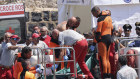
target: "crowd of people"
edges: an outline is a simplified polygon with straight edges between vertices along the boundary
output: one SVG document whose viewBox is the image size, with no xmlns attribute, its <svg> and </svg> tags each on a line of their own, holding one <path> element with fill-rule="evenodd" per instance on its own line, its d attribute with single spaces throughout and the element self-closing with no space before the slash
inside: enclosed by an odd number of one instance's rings
<svg viewBox="0 0 140 79">
<path fill-rule="evenodd" d="M 100 8 L 96 6 L 92 8 L 91 12 L 93 14 L 94 17 L 98 18 L 98 20 L 97 20 L 97 27 L 95 31 L 95 37 L 94 37 L 95 38 L 93 42 L 93 46 L 95 46 L 97 44 L 97 47 L 98 47 L 98 57 L 99 57 L 99 63 L 100 63 L 101 75 L 103 79 L 110 78 L 114 79 L 117 78 L 117 79 L 135 79 L 138 78 L 138 76 L 136 72 L 133 68 L 136 68 L 137 67 L 137 63 L 135 63 L 137 59 L 137 57 L 132 55 L 135 54 L 134 50 L 130 50 L 127 52 L 127 54 L 131 54 L 130 56 L 127 56 L 127 57 L 122 57 L 120 56 L 120 57 L 118 57 L 118 44 L 121 45 L 119 46 L 120 48 L 126 48 L 126 47 L 140 47 L 138 46 L 140 44 L 138 43 L 139 42 L 137 39 L 136 41 L 130 41 L 129 39 L 128 41 L 124 41 L 120 43 L 121 39 L 116 39 L 122 37 L 123 38 L 124 37 L 124 38 L 129 38 L 130 37 L 131 29 L 132 29 L 132 26 L 130 24 L 125 24 L 123 25 L 123 31 L 122 28 L 120 27 L 115 23 L 113 23 L 111 18 L 111 11 L 110 10 L 104 10 L 102 11 L 100 10 Z M 135 23 L 136 29 L 135 29 L 136 30 L 136 34 L 139 36 L 139 30 L 138 30 L 140 25 L 140 22 L 137 22 Z M 118 71 L 118 68 L 117 68 L 118 64 L 120 64 L 121 67 L 120 67 L 120 70 Z M 127 68 L 127 65 L 129 65 L 131 69 Z M 124 36 L 122 34 L 124 30 Z M 130 72 L 126 73 L 127 71 L 130 71 Z M 119 63 L 116 62 L 117 60 Z M 130 71 L 132 69 L 133 71 Z M 123 53 L 125 55 L 124 52 Z M 133 68 L 131 68 L 132 66 Z M 137 43 L 136 42 L 137 41 Z"/>
<path fill-rule="evenodd" d="M 37 26 L 34 26 L 33 29 L 31 36 L 27 36 L 24 44 L 16 44 L 20 41 L 20 37 L 17 35 L 12 34 L 8 32 L 6 32 L 4 36 L 0 38 L 0 79 L 34 79 L 38 76 L 34 75 L 37 73 L 40 74 L 44 73 L 42 63 L 42 50 L 38 49 L 32 49 L 32 47 L 37 47 L 43 49 L 57 47 L 73 47 L 75 51 L 75 61 L 79 64 L 81 71 L 82 69 L 83 74 L 87 75 L 87 79 L 94 79 L 93 75 L 88 68 L 85 62 L 85 58 L 88 53 L 88 49 L 92 51 L 94 51 L 97 47 L 97 52 L 94 52 L 97 54 L 96 59 L 100 60 L 99 61 L 100 70 L 102 79 L 134 79 L 138 78 L 138 76 L 135 69 L 132 69 L 138 66 L 135 62 L 136 60 L 138 61 L 136 56 L 126 56 L 128 57 L 122 56 L 118 57 L 118 45 L 121 39 L 118 39 L 118 37 L 130 37 L 132 26 L 128 24 L 123 25 L 123 28 L 119 27 L 117 24 L 112 22 L 111 15 L 111 11 L 109 10 L 103 10 L 101 11 L 99 7 L 95 6 L 91 9 L 91 11 L 92 15 L 97 18 L 98 18 L 97 23 L 97 27 L 91 29 L 91 32 L 82 34 L 76 30 L 78 29 L 81 21 L 82 20 L 78 17 L 72 17 L 65 21 L 57 25 L 57 26 L 49 35 L 48 31 L 49 32 L 46 26 L 41 27 Z M 73 55 L 73 51 L 68 49 L 56 49 L 55 51 L 54 49 L 55 55 L 56 62 L 57 61 L 66 60 L 70 59 L 73 60 L 74 59 Z M 55 65 L 50 64 L 46 64 L 46 67 L 52 68 L 44 71 L 47 72 L 51 73 L 54 71 L 56 71 L 64 68 L 64 62 L 60 63 L 55 63 Z M 120 43 L 120 48 L 133 47 L 139 47 L 140 45 L 140 41 L 136 40 L 137 41 L 127 41 Z M 136 28 L 136 33 L 139 37 L 140 35 L 140 22 L 136 22 L 135 24 Z M 66 66 L 70 68 L 70 72 L 74 73 L 74 64 L 75 63 L 71 62 Z M 51 55 L 53 54 L 53 50 L 45 50 L 45 55 Z M 129 50 L 126 54 L 136 54 L 133 50 Z M 93 39 L 93 41 L 89 42 L 89 45 L 86 39 Z M 33 59 L 38 57 L 39 54 L 39 61 L 36 61 Z M 72 74 L 71 77 L 77 77 L 77 73 L 76 75 Z M 123 31 L 124 32 L 124 36 L 122 36 Z M 118 68 L 118 65 L 120 65 L 120 68 Z"/>
</svg>

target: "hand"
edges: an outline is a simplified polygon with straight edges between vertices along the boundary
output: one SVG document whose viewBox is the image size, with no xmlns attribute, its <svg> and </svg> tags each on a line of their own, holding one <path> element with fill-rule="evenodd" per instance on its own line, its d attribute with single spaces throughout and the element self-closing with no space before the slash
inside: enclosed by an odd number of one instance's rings
<svg viewBox="0 0 140 79">
<path fill-rule="evenodd" d="M 58 64 L 55 64 L 55 69 L 59 68 L 58 67 Z M 54 65 L 52 65 L 51 69 L 54 71 Z"/>
<path fill-rule="evenodd" d="M 68 60 L 68 56 L 64 55 L 66 56 L 63 56 L 64 60 Z"/>
<path fill-rule="evenodd" d="M 94 51 L 95 47 L 95 46 L 92 45 L 88 48 L 92 51 Z"/>
<path fill-rule="evenodd" d="M 39 68 L 37 68 L 36 71 L 37 73 L 41 74 L 43 71 Z"/>
</svg>

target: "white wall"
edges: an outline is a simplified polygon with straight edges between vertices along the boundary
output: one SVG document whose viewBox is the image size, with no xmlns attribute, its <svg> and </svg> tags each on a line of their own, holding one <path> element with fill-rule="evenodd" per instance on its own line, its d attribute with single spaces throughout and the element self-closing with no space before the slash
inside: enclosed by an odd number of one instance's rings
<svg viewBox="0 0 140 79">
<path fill-rule="evenodd" d="M 108 10 L 106 9 L 111 10 L 111 14 L 112 20 L 119 24 L 120 27 L 121 25 L 121 27 L 125 24 L 131 24 L 132 26 L 132 31 L 131 36 L 137 36 L 135 32 L 135 22 L 140 22 L 140 4 L 125 4 L 121 5 L 109 5 L 99 6 L 101 10 Z"/>
<path fill-rule="evenodd" d="M 82 33 L 91 31 L 91 9 L 90 11 L 91 6 L 82 6 L 78 5 L 80 6 L 73 6 L 73 11 L 74 9 L 73 14 L 73 16 L 77 16 L 81 18 L 81 22 L 79 27 L 78 28 L 79 31 L 82 32 Z"/>
</svg>

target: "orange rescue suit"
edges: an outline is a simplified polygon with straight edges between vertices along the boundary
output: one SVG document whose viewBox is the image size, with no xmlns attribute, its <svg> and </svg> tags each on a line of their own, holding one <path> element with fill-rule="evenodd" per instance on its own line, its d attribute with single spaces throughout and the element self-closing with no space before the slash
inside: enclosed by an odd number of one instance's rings
<svg viewBox="0 0 140 79">
<path fill-rule="evenodd" d="M 106 12 L 102 11 L 98 17 L 97 23 L 97 27 L 95 35 L 94 43 L 98 43 L 98 51 L 100 63 L 101 71 L 103 75 L 106 74 L 111 73 L 111 70 L 109 60 L 109 55 L 111 40 L 112 31 L 113 29 L 112 20 L 111 18 Z"/>
</svg>

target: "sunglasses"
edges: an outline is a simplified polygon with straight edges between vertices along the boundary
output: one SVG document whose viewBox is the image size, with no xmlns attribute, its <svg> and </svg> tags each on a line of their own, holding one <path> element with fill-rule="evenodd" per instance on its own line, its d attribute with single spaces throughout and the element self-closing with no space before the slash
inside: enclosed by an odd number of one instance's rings
<svg viewBox="0 0 140 79">
<path fill-rule="evenodd" d="M 16 38 L 12 38 L 13 40 L 18 41 L 20 39 Z"/>
</svg>

